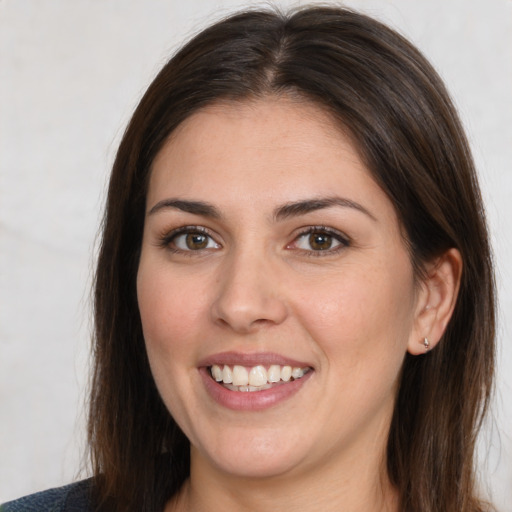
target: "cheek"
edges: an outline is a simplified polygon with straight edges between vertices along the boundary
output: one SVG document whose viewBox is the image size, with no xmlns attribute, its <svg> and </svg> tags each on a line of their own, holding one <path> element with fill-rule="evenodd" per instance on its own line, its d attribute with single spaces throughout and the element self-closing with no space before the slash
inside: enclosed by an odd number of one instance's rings
<svg viewBox="0 0 512 512">
<path fill-rule="evenodd" d="M 202 307 L 196 287 L 184 286 L 161 265 L 150 265 L 141 259 L 137 280 L 137 293 L 145 343 L 152 374 L 161 397 L 170 413 L 186 432 L 190 432 L 190 426 L 193 422 L 189 412 L 190 389 L 197 373 L 194 362 L 197 358 L 196 347 L 192 340 L 200 328 L 201 323 L 200 316 Z"/>
<path fill-rule="evenodd" d="M 412 277 L 408 272 L 400 271 L 394 265 L 372 269 L 364 268 L 358 269 L 352 268 L 317 285 L 306 284 L 307 293 L 297 294 L 302 300 L 295 302 L 295 309 L 301 311 L 296 315 L 302 319 L 304 326 L 322 350 L 329 355 L 329 359 L 349 365 L 362 361 L 362 354 L 382 354 L 387 351 L 395 352 L 401 358 L 405 352 L 408 336 L 412 328 L 414 304 L 414 292 Z M 340 359 L 332 358 L 332 355 L 341 355 Z"/>
<path fill-rule="evenodd" d="M 189 339 L 194 332 L 195 328 L 200 328 L 201 322 L 204 317 L 204 295 L 198 292 L 198 288 L 187 282 L 183 282 L 178 277 L 169 275 L 165 268 L 155 268 L 145 264 L 142 260 L 137 279 L 137 293 L 140 313 L 148 354 L 156 353 L 160 355 L 171 353 L 175 356 L 169 360 L 174 361 L 176 357 L 186 348 L 190 351 Z"/>
</svg>

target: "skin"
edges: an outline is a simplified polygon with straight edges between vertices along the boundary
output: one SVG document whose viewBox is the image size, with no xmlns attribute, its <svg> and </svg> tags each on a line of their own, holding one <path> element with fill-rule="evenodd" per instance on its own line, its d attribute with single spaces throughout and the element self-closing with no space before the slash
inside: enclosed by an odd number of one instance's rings
<svg viewBox="0 0 512 512">
<path fill-rule="evenodd" d="M 147 198 L 147 211 L 137 283 L 138 299 L 148 355 L 155 381 L 166 406 L 191 442 L 191 475 L 179 494 L 167 504 L 166 510 L 210 510 L 213 502 L 216 509 L 229 511 L 300 510 L 347 511 L 398 510 L 398 498 L 387 477 L 385 451 L 401 366 L 406 353 L 423 354 L 423 338 L 428 335 L 431 348 L 438 342 L 453 310 L 461 268 L 460 257 L 453 249 L 427 267 L 427 280 L 417 283 L 393 205 L 365 168 L 354 146 L 325 112 L 314 105 L 280 97 L 249 102 L 214 105 L 195 113 L 178 128 L 154 160 Z M 272 406 L 257 411 L 228 409 L 213 399 L 206 389 L 198 367 L 205 358 L 226 351 L 248 354 L 270 352 L 307 363 L 313 372 L 296 393 Z M 307 211 L 277 216 L 275 212 L 291 202 L 334 197 L 350 201 Z M 205 248 L 187 247 L 185 234 L 173 236 L 173 230 L 189 226 L 206 230 Z M 170 200 L 205 202 L 214 207 L 216 215 L 199 211 L 192 213 L 161 203 Z M 319 226 L 332 230 L 325 234 L 328 249 L 314 249 L 308 230 Z"/>
</svg>

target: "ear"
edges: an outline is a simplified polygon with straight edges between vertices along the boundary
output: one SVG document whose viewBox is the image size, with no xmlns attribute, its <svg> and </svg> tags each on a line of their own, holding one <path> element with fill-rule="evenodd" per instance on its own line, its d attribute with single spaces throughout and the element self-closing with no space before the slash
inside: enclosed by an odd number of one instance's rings
<svg viewBox="0 0 512 512">
<path fill-rule="evenodd" d="M 408 352 L 413 355 L 421 355 L 438 344 L 452 315 L 456 302 L 459 289 L 463 263 L 460 253 L 457 249 L 452 248 L 428 264 L 426 270 L 426 277 L 421 284 L 418 294 L 415 312 L 414 326 L 408 344 Z"/>
</svg>

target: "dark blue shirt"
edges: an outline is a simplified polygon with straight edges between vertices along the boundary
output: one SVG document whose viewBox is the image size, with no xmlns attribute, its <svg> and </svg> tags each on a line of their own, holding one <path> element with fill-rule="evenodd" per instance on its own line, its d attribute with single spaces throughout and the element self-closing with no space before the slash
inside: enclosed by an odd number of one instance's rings
<svg viewBox="0 0 512 512">
<path fill-rule="evenodd" d="M 63 487 L 51 489 L 29 495 L 13 501 L 0 505 L 0 512 L 93 512 L 92 501 L 90 496 L 92 479 L 87 479 Z"/>
</svg>

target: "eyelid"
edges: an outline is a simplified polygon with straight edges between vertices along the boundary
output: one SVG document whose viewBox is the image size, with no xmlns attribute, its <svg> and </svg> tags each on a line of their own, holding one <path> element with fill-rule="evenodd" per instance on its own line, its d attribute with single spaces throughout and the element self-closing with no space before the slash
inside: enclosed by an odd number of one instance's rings
<svg viewBox="0 0 512 512">
<path fill-rule="evenodd" d="M 190 255 L 194 253 L 200 253 L 211 249 L 212 248 L 207 249 L 191 250 L 186 250 L 175 247 L 171 247 L 173 240 L 182 235 L 197 233 L 208 236 L 220 249 L 221 245 L 217 240 L 217 236 L 208 229 L 202 226 L 194 225 L 186 225 L 168 231 L 164 231 L 162 234 L 158 236 L 158 245 L 173 252 Z"/>
<path fill-rule="evenodd" d="M 347 235 L 340 231 L 331 227 L 320 225 L 313 226 L 310 226 L 303 228 L 296 234 L 291 243 L 287 245 L 286 249 L 292 249 L 303 252 L 305 254 L 313 256 L 326 256 L 334 254 L 342 250 L 351 245 L 351 240 Z M 312 249 L 310 250 L 291 247 L 302 237 L 313 234 L 314 233 L 327 234 L 339 242 L 339 245 L 331 249 L 321 250 L 316 251 Z"/>
<path fill-rule="evenodd" d="M 286 249 L 295 250 L 302 253 L 313 256 L 326 256 L 334 254 L 342 250 L 351 245 L 351 239 L 344 233 L 334 228 L 322 225 L 314 225 L 301 228 L 295 235 L 292 241 L 286 245 Z M 222 244 L 218 242 L 218 235 L 204 226 L 192 225 L 186 225 L 169 230 L 165 230 L 158 238 L 157 245 L 170 251 L 181 254 L 192 255 L 198 255 L 213 248 L 209 248 L 194 250 L 188 250 L 170 246 L 175 238 L 181 235 L 196 233 L 202 234 L 210 238 L 217 246 L 215 249 L 221 248 Z M 314 233 L 327 234 L 335 239 L 340 244 L 333 248 L 324 250 L 304 249 L 293 247 L 300 238 Z"/>
</svg>

